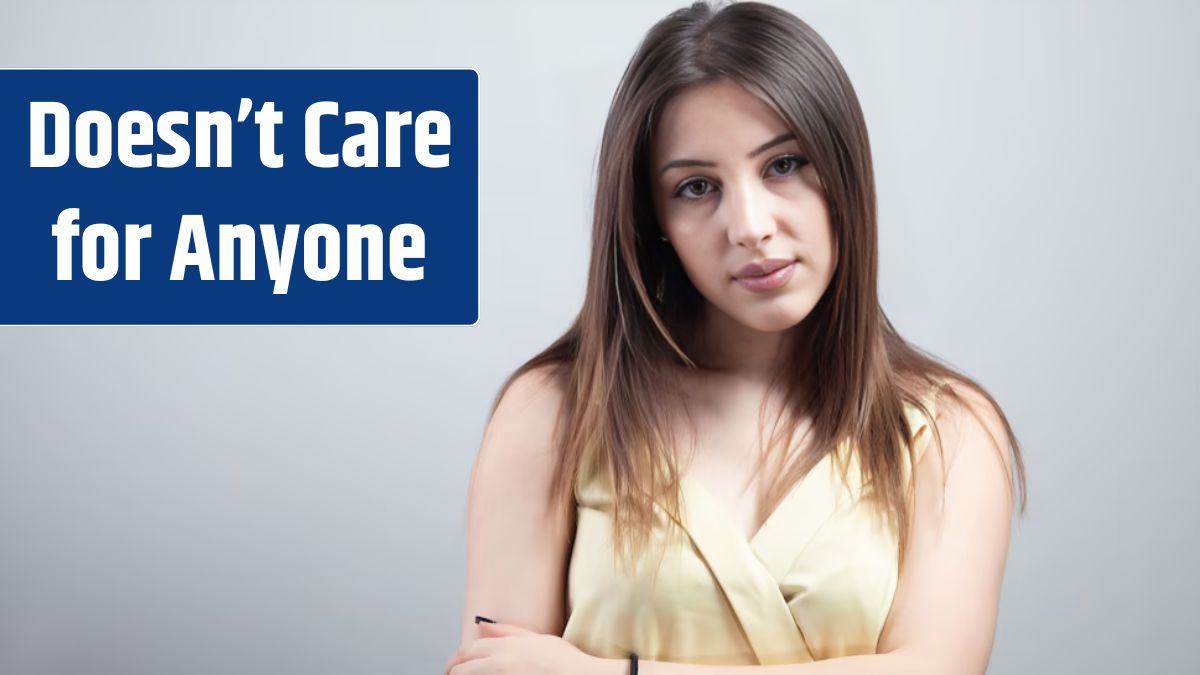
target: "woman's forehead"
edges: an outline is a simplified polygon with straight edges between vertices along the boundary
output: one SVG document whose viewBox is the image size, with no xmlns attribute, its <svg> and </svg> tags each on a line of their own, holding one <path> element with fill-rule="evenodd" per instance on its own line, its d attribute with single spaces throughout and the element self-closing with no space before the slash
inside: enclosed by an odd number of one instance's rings
<svg viewBox="0 0 1200 675">
<path fill-rule="evenodd" d="M 766 141 L 788 131 L 789 127 L 770 105 L 741 86 L 727 79 L 715 82 L 692 86 L 675 95 L 664 108 L 653 137 L 654 155 L 664 161 L 675 159 L 676 155 L 703 159 L 701 155 L 732 152 L 747 152 Z"/>
</svg>

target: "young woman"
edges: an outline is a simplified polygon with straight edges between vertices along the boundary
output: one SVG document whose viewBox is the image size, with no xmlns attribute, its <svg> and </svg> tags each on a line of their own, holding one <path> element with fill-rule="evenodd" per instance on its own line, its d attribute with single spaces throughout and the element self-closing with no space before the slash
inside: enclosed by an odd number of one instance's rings
<svg viewBox="0 0 1200 675">
<path fill-rule="evenodd" d="M 472 477 L 469 495 L 467 589 L 461 646 L 445 666 L 449 675 L 640 673 L 658 675 L 980 673 L 989 661 L 1015 496 L 1024 497 L 1024 474 L 1018 445 L 1004 413 L 982 386 L 903 341 L 878 303 L 876 209 L 869 141 L 857 98 L 838 60 L 811 27 L 781 9 L 748 1 L 716 9 L 698 2 L 655 25 L 631 60 L 613 100 L 602 139 L 589 280 L 582 310 L 566 334 L 514 372 L 496 397 Z"/>
</svg>

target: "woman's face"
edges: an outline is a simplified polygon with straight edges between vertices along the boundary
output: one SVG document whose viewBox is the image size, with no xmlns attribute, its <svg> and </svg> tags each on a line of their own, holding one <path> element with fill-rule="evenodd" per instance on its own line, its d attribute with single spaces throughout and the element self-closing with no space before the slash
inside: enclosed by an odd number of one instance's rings
<svg viewBox="0 0 1200 675">
<path fill-rule="evenodd" d="M 688 277 L 713 308 L 754 330 L 779 331 L 795 326 L 809 314 L 829 284 L 837 261 L 823 186 L 786 124 L 766 103 L 731 81 L 722 80 L 685 89 L 667 104 L 654 135 L 650 171 L 655 210 L 664 234 L 680 259 Z M 765 262 L 766 267 L 755 270 L 752 264 Z"/>
</svg>

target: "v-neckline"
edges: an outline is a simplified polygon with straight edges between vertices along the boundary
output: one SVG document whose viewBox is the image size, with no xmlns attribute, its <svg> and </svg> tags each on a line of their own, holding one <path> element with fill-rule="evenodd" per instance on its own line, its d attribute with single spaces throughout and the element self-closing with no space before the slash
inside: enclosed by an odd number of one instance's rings
<svg viewBox="0 0 1200 675">
<path fill-rule="evenodd" d="M 687 473 L 680 475 L 681 512 L 678 520 L 728 602 L 760 665 L 809 662 L 813 660 L 799 624 L 779 586 L 813 539 L 836 510 L 836 496 L 829 475 L 830 455 L 825 455 L 790 489 L 749 539 L 744 537 L 722 505 L 700 481 Z"/>
<path fill-rule="evenodd" d="M 727 512 L 717 497 L 698 479 L 691 476 L 690 472 L 682 474 L 680 478 L 681 483 L 686 483 L 692 488 L 691 492 L 697 493 L 709 503 L 709 511 L 716 517 L 722 518 L 725 527 L 738 535 L 748 547 L 757 552 L 759 543 L 773 529 L 773 523 L 780 518 L 788 511 L 788 505 L 814 477 L 830 461 L 832 453 L 827 453 L 802 477 L 793 485 L 757 528 L 749 538 L 745 537 L 735 518 Z"/>
</svg>

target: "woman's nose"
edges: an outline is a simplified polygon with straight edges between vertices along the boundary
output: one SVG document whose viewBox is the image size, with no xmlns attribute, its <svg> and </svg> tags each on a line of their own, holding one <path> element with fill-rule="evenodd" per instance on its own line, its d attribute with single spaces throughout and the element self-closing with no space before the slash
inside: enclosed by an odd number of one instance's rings
<svg viewBox="0 0 1200 675">
<path fill-rule="evenodd" d="M 777 229 L 775 219 L 769 209 L 768 196 L 758 187 L 747 185 L 727 188 L 725 192 L 726 224 L 729 241 L 735 246 L 744 246 L 750 248 L 758 248 L 772 237 Z"/>
</svg>

